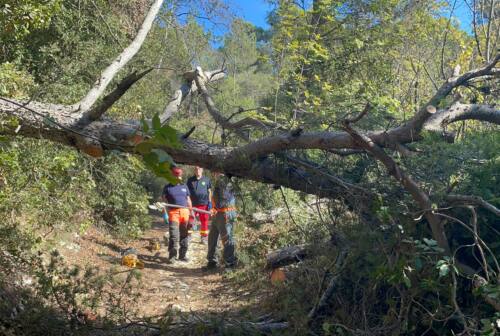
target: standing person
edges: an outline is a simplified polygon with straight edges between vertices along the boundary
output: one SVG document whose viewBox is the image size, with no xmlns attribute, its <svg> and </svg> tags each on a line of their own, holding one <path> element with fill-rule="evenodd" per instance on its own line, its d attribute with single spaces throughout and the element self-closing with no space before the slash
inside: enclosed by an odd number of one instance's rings
<svg viewBox="0 0 500 336">
<path fill-rule="evenodd" d="M 212 207 L 211 201 L 212 195 L 212 188 L 210 179 L 203 175 L 203 168 L 196 166 L 194 168 L 194 175 L 187 179 L 187 184 L 191 197 L 193 207 L 203 210 L 210 211 Z M 207 214 L 197 212 L 193 215 L 198 217 L 201 225 L 200 229 L 201 243 L 207 244 L 209 228 L 208 227 L 209 215 Z M 194 221 L 194 218 L 192 214 L 189 221 Z"/>
<path fill-rule="evenodd" d="M 168 203 L 180 206 L 182 208 L 176 208 L 172 207 L 168 209 L 169 226 L 168 263 L 172 264 L 178 255 L 178 260 L 185 262 L 188 261 L 187 254 L 189 241 L 188 228 L 189 217 L 192 206 L 189 190 L 182 180 L 183 170 L 179 167 L 171 167 L 172 174 L 178 179 L 180 183 L 175 185 L 169 183 L 163 188 L 162 198 Z"/>
<path fill-rule="evenodd" d="M 217 262 L 215 256 L 216 249 L 218 240 L 220 235 L 223 245 L 223 258 L 227 269 L 236 266 L 237 260 L 235 252 L 234 228 L 236 217 L 235 198 L 233 185 L 229 177 L 217 172 L 213 175 L 216 180 L 214 187 L 212 200 L 213 206 L 213 212 L 215 215 L 212 220 L 212 225 L 209 233 L 208 240 L 207 269 L 212 269 L 217 267 Z"/>
</svg>

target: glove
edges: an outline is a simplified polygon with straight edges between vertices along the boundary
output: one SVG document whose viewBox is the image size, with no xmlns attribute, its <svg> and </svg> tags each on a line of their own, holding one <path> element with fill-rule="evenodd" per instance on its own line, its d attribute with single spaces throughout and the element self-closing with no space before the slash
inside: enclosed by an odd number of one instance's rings
<svg viewBox="0 0 500 336">
<path fill-rule="evenodd" d="M 168 212 L 164 211 L 162 215 L 163 219 L 166 225 L 167 224 L 168 226 L 169 222 L 169 219 Z"/>
<path fill-rule="evenodd" d="M 209 211 L 212 210 L 212 202 L 209 201 L 207 206 L 207 210 Z"/>
</svg>

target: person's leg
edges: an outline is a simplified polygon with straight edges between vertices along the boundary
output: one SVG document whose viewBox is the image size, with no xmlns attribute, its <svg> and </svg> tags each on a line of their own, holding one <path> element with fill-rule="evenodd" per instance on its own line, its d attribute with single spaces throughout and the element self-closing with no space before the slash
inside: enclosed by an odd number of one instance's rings
<svg viewBox="0 0 500 336">
<path fill-rule="evenodd" d="M 234 227 L 236 215 L 235 211 L 228 211 L 223 218 L 224 220 L 224 225 L 221 231 L 221 238 L 223 245 L 223 256 L 226 267 L 231 267 L 236 265 L 237 259 L 235 253 Z"/>
<path fill-rule="evenodd" d="M 169 259 L 173 259 L 173 258 L 177 257 L 178 246 L 179 236 L 179 223 L 177 222 L 172 222 L 172 220 L 169 224 L 169 246 L 168 244 Z"/>
<path fill-rule="evenodd" d="M 197 219 L 195 218 L 196 214 L 195 212 L 190 212 L 189 220 L 188 224 L 188 228 L 190 227 L 193 232 L 196 228 L 196 221 Z"/>
<path fill-rule="evenodd" d="M 189 241 L 190 237 L 189 236 L 187 224 L 179 224 L 180 240 L 179 259 L 186 259 L 187 249 L 188 251 Z"/>
<path fill-rule="evenodd" d="M 208 227 L 209 215 L 203 213 L 199 213 L 198 216 L 200 223 L 200 234 L 202 242 L 207 242 L 207 239 L 209 231 Z M 197 205 L 196 208 L 207 211 L 208 209 L 208 205 Z"/>
<path fill-rule="evenodd" d="M 219 235 L 219 232 L 218 225 L 215 223 L 223 221 L 223 214 L 216 214 L 216 215 L 212 222 L 212 227 L 210 231 L 209 230 L 208 241 L 208 251 L 207 256 L 208 264 L 211 265 L 216 265 L 217 263 L 215 256 Z"/>
<path fill-rule="evenodd" d="M 179 234 L 179 211 L 177 210 L 170 210 L 169 213 L 169 243 L 168 245 L 169 259 L 173 259 L 173 258 L 177 257 L 178 248 Z"/>
<path fill-rule="evenodd" d="M 186 255 L 188 250 L 189 242 L 189 230 L 188 226 L 189 218 L 189 210 L 185 209 L 181 209 L 180 214 L 179 236 L 180 240 L 179 259 L 186 259 Z"/>
</svg>

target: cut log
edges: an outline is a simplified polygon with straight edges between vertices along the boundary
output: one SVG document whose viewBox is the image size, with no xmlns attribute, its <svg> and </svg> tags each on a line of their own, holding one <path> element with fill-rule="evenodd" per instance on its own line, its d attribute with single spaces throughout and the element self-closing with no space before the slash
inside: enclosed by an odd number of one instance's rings
<svg viewBox="0 0 500 336">
<path fill-rule="evenodd" d="M 267 262 L 266 267 L 268 269 L 274 269 L 296 263 L 301 261 L 309 256 L 310 256 L 310 250 L 308 246 L 304 245 L 297 245 L 283 248 L 279 250 L 274 251 L 268 254 L 266 258 Z"/>
<path fill-rule="evenodd" d="M 276 208 L 268 212 L 261 212 L 253 213 L 251 217 L 253 223 L 257 224 L 274 223 L 278 215 L 282 213 L 284 209 L 282 208 Z"/>
</svg>

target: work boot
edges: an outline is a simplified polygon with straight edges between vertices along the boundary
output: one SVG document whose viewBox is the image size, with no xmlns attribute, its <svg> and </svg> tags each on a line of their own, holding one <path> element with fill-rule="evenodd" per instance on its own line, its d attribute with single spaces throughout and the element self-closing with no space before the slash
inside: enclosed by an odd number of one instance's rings
<svg viewBox="0 0 500 336">
<path fill-rule="evenodd" d="M 217 267 L 217 263 L 215 261 L 211 261 L 209 262 L 208 262 L 206 266 L 202 267 L 203 272 L 204 271 L 208 271 L 215 270 Z"/>
</svg>

